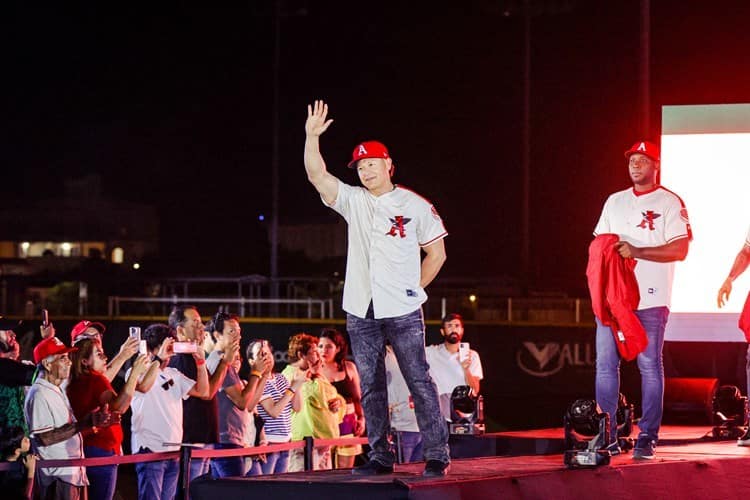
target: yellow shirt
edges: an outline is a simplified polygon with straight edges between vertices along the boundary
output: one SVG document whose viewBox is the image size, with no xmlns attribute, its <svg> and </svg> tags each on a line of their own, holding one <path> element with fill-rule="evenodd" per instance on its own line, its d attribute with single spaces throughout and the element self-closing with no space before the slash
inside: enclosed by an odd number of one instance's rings
<svg viewBox="0 0 750 500">
<path fill-rule="evenodd" d="M 293 412 L 291 420 L 292 434 L 292 441 L 300 440 L 307 436 L 318 438 L 339 438 L 339 424 L 343 419 L 346 409 L 346 404 L 344 398 L 338 394 L 334 386 L 322 375 L 304 383 L 300 389 L 302 404 L 299 412 Z M 328 400 L 339 398 L 341 403 L 337 412 L 329 411 Z M 296 367 L 289 365 L 281 372 L 291 382 Z"/>
</svg>

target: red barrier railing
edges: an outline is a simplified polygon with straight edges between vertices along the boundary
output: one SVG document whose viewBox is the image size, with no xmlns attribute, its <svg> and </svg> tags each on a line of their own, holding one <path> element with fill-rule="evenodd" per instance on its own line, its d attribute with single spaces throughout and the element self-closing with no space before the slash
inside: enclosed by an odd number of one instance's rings
<svg viewBox="0 0 750 500">
<path fill-rule="evenodd" d="M 295 441 L 262 446 L 225 449 L 214 449 L 200 448 L 188 443 L 182 444 L 180 451 L 144 453 L 106 457 L 71 459 L 37 460 L 36 469 L 51 467 L 85 466 L 92 467 L 97 466 L 131 464 L 162 460 L 180 459 L 180 476 L 178 487 L 177 498 L 188 499 L 189 487 L 189 480 L 190 460 L 194 458 L 221 458 L 239 456 L 250 456 L 299 449 L 305 449 L 305 471 L 312 470 L 312 454 L 313 448 L 324 446 L 348 446 L 360 444 L 367 444 L 367 438 L 356 437 L 327 439 L 315 439 L 310 437 L 300 441 Z M 17 462 L 0 462 L 0 471 L 9 471 L 18 466 Z"/>
</svg>

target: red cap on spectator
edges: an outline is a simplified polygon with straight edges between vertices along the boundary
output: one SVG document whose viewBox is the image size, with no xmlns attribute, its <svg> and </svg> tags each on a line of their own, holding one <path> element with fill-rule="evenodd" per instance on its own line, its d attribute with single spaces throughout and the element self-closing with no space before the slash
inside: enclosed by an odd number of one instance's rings
<svg viewBox="0 0 750 500">
<path fill-rule="evenodd" d="M 71 352 L 78 349 L 74 347 L 68 347 L 56 337 L 51 337 L 41 341 L 33 350 L 33 355 L 35 363 L 38 364 L 44 359 L 49 356 Z"/>
<path fill-rule="evenodd" d="M 624 153 L 625 157 L 629 159 L 631 155 L 638 153 L 642 154 L 646 156 L 655 161 L 660 161 L 660 150 L 659 146 L 651 142 L 647 141 L 641 141 L 635 143 L 631 148 Z"/>
<path fill-rule="evenodd" d="M 350 168 L 354 167 L 359 160 L 369 158 L 379 158 L 386 159 L 390 157 L 386 146 L 380 142 L 376 141 L 366 141 L 357 145 L 353 151 L 352 156 L 352 160 L 346 165 Z"/>
<path fill-rule="evenodd" d="M 74 345 L 79 340 L 90 337 L 90 335 L 83 333 L 89 328 L 94 328 L 99 331 L 100 334 L 103 334 L 106 328 L 102 323 L 96 322 L 92 322 L 87 320 L 83 320 L 76 324 L 71 331 L 71 344 Z"/>
</svg>

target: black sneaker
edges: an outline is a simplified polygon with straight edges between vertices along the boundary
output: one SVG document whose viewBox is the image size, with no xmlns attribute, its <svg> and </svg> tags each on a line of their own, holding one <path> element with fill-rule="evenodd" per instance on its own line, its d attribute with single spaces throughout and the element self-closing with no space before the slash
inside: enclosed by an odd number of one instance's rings
<svg viewBox="0 0 750 500">
<path fill-rule="evenodd" d="M 647 437 L 639 437 L 635 446 L 633 450 L 632 459 L 638 459 L 651 460 L 655 458 L 655 452 L 656 442 Z"/>
<path fill-rule="evenodd" d="M 445 476 L 448 471 L 450 463 L 446 462 L 443 462 L 439 460 L 427 460 L 424 471 L 422 475 L 426 477 L 441 477 Z"/>
<path fill-rule="evenodd" d="M 394 472 L 394 469 L 393 465 L 387 466 L 375 460 L 369 460 L 368 462 L 362 465 L 352 468 L 352 475 L 360 475 L 364 476 L 377 475 L 390 474 Z"/>
</svg>

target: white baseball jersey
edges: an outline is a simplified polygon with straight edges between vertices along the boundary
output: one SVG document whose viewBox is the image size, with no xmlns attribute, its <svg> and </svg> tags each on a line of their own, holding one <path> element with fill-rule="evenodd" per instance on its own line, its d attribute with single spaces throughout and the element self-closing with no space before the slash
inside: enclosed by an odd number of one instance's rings
<svg viewBox="0 0 750 500">
<path fill-rule="evenodd" d="M 594 231 L 594 235 L 609 233 L 617 234 L 621 240 L 638 247 L 653 247 L 665 245 L 679 239 L 692 237 L 686 207 L 678 195 L 660 186 L 641 194 L 630 188 L 610 195 L 605 204 L 599 221 Z M 639 287 L 640 297 L 639 310 L 653 307 L 670 306 L 674 266 L 674 262 L 664 263 L 640 259 L 636 259 L 635 274 Z"/>
<path fill-rule="evenodd" d="M 25 417 L 32 437 L 76 421 L 75 417 L 66 394 L 61 388 L 40 377 L 34 383 L 26 396 L 24 408 Z M 44 446 L 35 442 L 34 449 L 40 458 L 44 460 L 84 458 L 83 441 L 81 434 L 77 433 L 69 438 L 54 444 Z M 85 467 L 75 466 L 71 467 L 38 467 L 37 470 L 44 484 L 48 484 L 54 479 L 59 479 L 73 485 L 80 486 L 89 485 L 85 471 Z"/>
<path fill-rule="evenodd" d="M 331 208 L 343 216 L 348 224 L 348 251 L 346 275 L 343 298 L 343 310 L 363 319 L 372 300 L 375 319 L 401 316 L 416 311 L 427 298 L 425 291 L 420 287 L 421 271 L 421 249 L 445 237 L 447 233 L 440 217 L 430 202 L 414 192 L 401 186 L 395 186 L 393 190 L 380 196 L 374 196 L 367 189 L 348 185 L 339 180 L 338 195 Z"/>
</svg>

